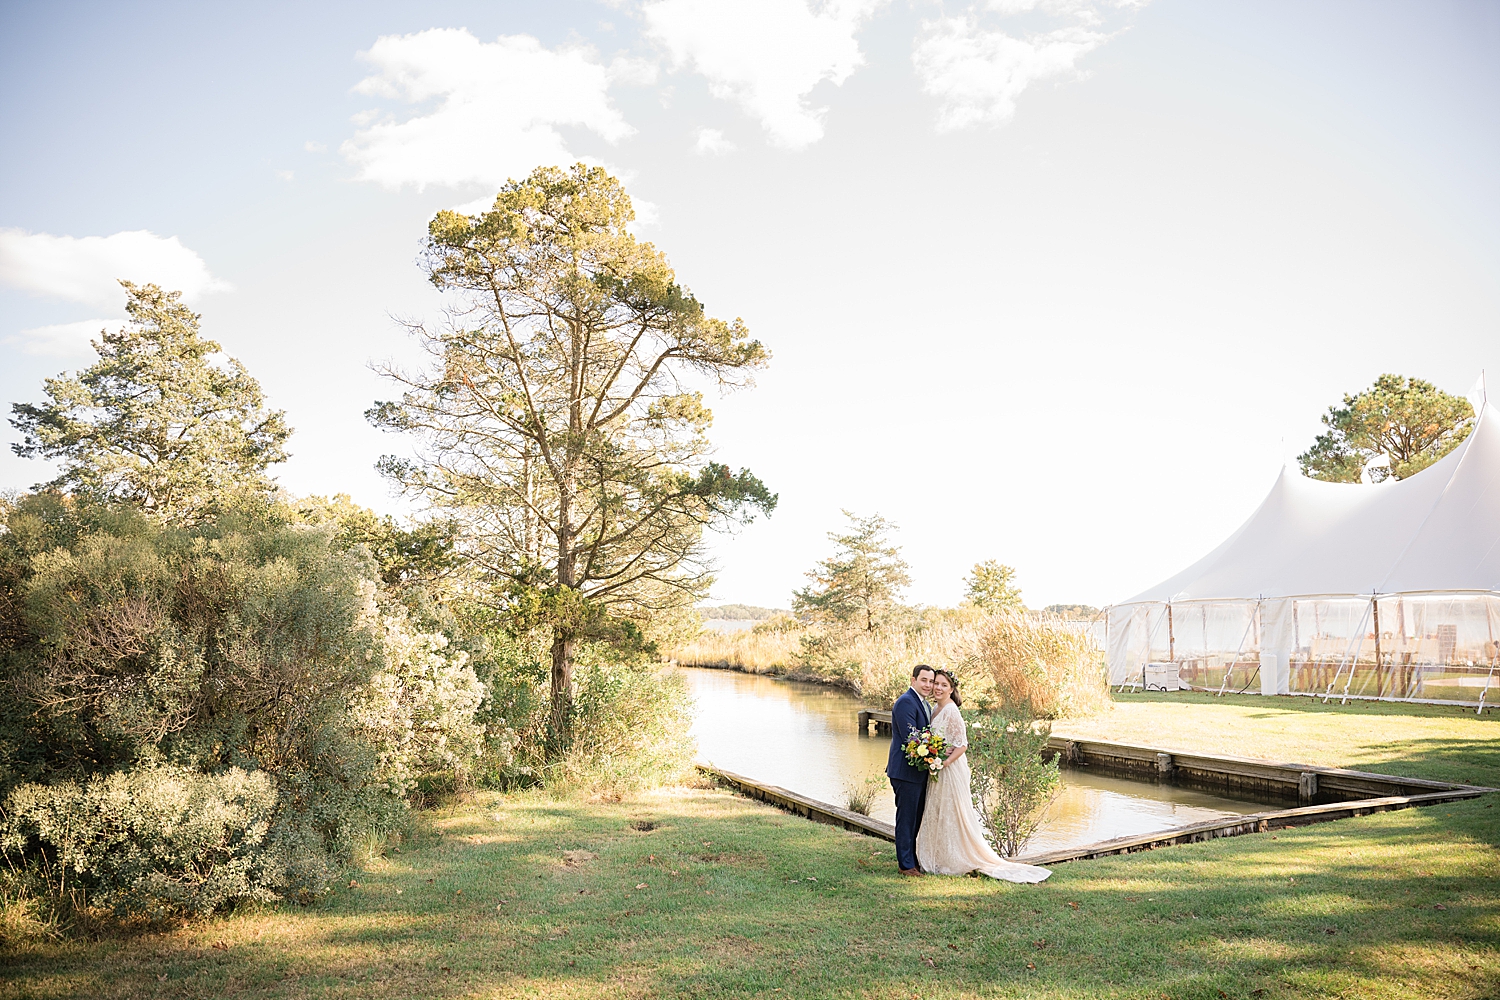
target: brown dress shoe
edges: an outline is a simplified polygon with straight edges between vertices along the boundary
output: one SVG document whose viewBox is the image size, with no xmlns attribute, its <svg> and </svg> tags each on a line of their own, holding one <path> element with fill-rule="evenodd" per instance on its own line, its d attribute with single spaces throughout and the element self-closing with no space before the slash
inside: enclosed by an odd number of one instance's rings
<svg viewBox="0 0 1500 1000">
<path fill-rule="evenodd" d="M 917 868 L 911 869 L 900 869 L 900 875 L 907 876 L 919 877 L 925 874 L 921 869 Z"/>
</svg>

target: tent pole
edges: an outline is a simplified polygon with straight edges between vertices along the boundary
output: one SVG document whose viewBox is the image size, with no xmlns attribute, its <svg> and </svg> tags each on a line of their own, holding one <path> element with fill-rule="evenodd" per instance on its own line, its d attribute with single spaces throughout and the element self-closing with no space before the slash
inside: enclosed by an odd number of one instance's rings
<svg viewBox="0 0 1500 1000">
<path fill-rule="evenodd" d="M 1173 620 L 1173 611 L 1171 602 L 1167 602 L 1167 620 L 1169 635 L 1169 662 L 1175 662 L 1175 636 Z"/>
<path fill-rule="evenodd" d="M 1350 672 L 1347 678 L 1340 705 L 1347 704 L 1349 692 L 1357 666 L 1359 645 L 1362 645 L 1362 634 L 1355 639 L 1350 640 L 1359 644 L 1355 646 L 1354 655 L 1350 663 Z M 1379 699 L 1378 670 L 1378 653 L 1379 649 L 1378 640 L 1379 635 L 1378 626 L 1378 606 L 1375 599 L 1372 595 L 1371 608 L 1377 616 L 1376 621 L 1377 681 L 1377 687 L 1376 698 Z M 1365 620 L 1363 616 L 1360 621 L 1359 633 L 1363 630 Z"/>
<path fill-rule="evenodd" d="M 1378 601 L 1378 597 L 1372 597 L 1372 606 L 1375 650 L 1375 662 L 1376 696 L 1381 698 L 1384 694 L 1383 659 L 1381 645 L 1381 636 Z"/>
<path fill-rule="evenodd" d="M 1244 648 L 1245 642 L 1255 624 L 1255 614 L 1253 613 L 1247 625 L 1235 654 L 1227 670 L 1217 695 L 1222 697 L 1232 676 L 1234 664 L 1238 659 Z"/>
<path fill-rule="evenodd" d="M 1355 662 L 1357 662 L 1357 651 L 1360 641 L 1359 634 L 1363 629 L 1365 621 L 1365 616 L 1363 613 L 1350 639 L 1350 643 L 1339 663 L 1333 676 L 1330 680 L 1323 700 L 1326 705 L 1346 662 L 1349 662 L 1351 649 L 1353 649 Z M 1342 703 L 1346 703 L 1349 685 L 1347 681 L 1344 692 L 1345 698 Z M 1353 669 L 1351 665 L 1350 681 L 1352 681 Z M 1365 614 L 1369 614 L 1367 608 Z"/>
<path fill-rule="evenodd" d="M 1196 680 L 1200 671 L 1205 672 L 1208 666 L 1209 650 L 1209 645 L 1207 623 L 1207 605 L 1203 603 L 1200 607 L 1202 615 L 1202 635 L 1203 641 L 1202 650 L 1203 650 L 1199 667 L 1194 669 L 1194 679 Z"/>
<path fill-rule="evenodd" d="M 1492 599 L 1489 595 L 1485 595 L 1482 599 L 1484 603 L 1487 632 L 1489 639 L 1486 649 L 1490 663 L 1490 669 L 1483 689 L 1479 698 L 1476 715 L 1482 715 L 1485 698 L 1493 680 L 1497 662 L 1500 662 L 1500 658 L 1496 655 L 1493 623 L 1490 613 L 1490 606 Z"/>
</svg>

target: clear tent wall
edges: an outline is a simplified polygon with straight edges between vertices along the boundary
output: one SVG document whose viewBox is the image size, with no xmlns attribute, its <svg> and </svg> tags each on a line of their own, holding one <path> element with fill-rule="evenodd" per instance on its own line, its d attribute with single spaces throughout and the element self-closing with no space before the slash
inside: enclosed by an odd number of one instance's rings
<svg viewBox="0 0 1500 1000">
<path fill-rule="evenodd" d="M 1147 664 L 1170 664 L 1181 687 L 1218 693 L 1298 694 L 1341 699 L 1355 698 L 1457 704 L 1480 708 L 1500 697 L 1500 593 L 1428 593 L 1349 597 L 1280 598 L 1259 600 L 1154 602 L 1117 605 L 1108 610 L 1107 640 L 1113 685 L 1147 686 Z"/>
</svg>

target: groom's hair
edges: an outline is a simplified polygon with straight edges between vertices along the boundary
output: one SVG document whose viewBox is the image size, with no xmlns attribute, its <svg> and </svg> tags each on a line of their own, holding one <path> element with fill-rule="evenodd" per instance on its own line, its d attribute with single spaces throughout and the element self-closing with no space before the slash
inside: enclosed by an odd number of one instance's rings
<svg viewBox="0 0 1500 1000">
<path fill-rule="evenodd" d="M 918 664 L 913 669 L 911 676 L 913 680 L 919 677 L 922 672 L 925 671 L 936 674 L 935 668 L 925 664 Z"/>
</svg>

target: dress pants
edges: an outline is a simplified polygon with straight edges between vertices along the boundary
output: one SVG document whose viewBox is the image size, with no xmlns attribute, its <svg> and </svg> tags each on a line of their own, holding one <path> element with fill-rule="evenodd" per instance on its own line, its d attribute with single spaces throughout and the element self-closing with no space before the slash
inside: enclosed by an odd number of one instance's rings
<svg viewBox="0 0 1500 1000">
<path fill-rule="evenodd" d="M 896 851 L 899 867 L 904 870 L 918 868 L 915 845 L 922 818 L 928 784 L 927 780 L 914 781 L 891 779 L 895 795 L 896 809 L 895 835 Z"/>
</svg>

